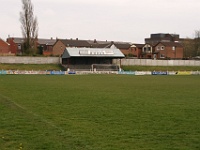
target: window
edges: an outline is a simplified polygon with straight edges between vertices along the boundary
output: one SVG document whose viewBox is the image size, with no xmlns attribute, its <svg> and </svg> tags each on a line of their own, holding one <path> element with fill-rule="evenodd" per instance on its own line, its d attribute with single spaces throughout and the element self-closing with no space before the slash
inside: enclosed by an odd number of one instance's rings
<svg viewBox="0 0 200 150">
<path fill-rule="evenodd" d="M 172 50 L 175 50 L 176 49 L 174 45 L 172 48 Z"/>
<path fill-rule="evenodd" d="M 156 46 L 158 47 L 155 49 L 160 50 L 160 46 Z"/>
<path fill-rule="evenodd" d="M 164 46 L 161 46 L 161 50 L 164 50 Z"/>
<path fill-rule="evenodd" d="M 165 58 L 165 55 L 164 54 L 160 54 L 160 58 Z"/>
</svg>

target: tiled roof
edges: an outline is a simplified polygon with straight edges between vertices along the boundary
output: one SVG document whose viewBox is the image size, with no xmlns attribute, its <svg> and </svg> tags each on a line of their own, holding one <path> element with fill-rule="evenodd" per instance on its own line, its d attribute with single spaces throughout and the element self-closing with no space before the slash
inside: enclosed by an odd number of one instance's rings
<svg viewBox="0 0 200 150">
<path fill-rule="evenodd" d="M 24 38 L 21 38 L 15 37 L 13 38 L 15 43 L 20 44 L 22 44 L 24 42 Z"/>
<path fill-rule="evenodd" d="M 38 39 L 38 43 L 42 45 L 55 45 L 53 44 L 57 41 L 54 39 Z"/>
<path fill-rule="evenodd" d="M 103 41 L 91 40 L 86 41 L 91 45 L 92 48 L 104 48 L 111 44 L 111 41 Z"/>
<path fill-rule="evenodd" d="M 156 43 L 156 47 L 159 43 L 163 44 L 165 46 L 170 46 L 170 47 L 174 46 L 179 47 L 183 47 L 180 43 L 176 42 L 159 42 L 157 45 Z"/>
<path fill-rule="evenodd" d="M 140 48 L 144 47 L 145 44 L 136 44 L 132 44 L 132 47 L 134 45 L 138 48 Z"/>
<path fill-rule="evenodd" d="M 57 41 L 54 39 L 38 39 L 37 43 L 38 41 L 38 44 L 45 45 L 52 45 Z M 22 44 L 24 42 L 24 38 L 14 37 L 10 37 L 11 40 L 12 38 L 14 42 L 18 44 Z"/>
<path fill-rule="evenodd" d="M 91 43 L 90 45 L 86 40 L 80 40 L 66 39 L 61 39 L 63 40 L 59 40 L 67 47 L 91 47 Z"/>
<path fill-rule="evenodd" d="M 115 45 L 116 48 L 121 49 L 129 49 L 131 45 L 130 43 L 124 42 L 111 42 L 111 44 L 106 47 L 109 48 L 113 45 Z"/>
</svg>

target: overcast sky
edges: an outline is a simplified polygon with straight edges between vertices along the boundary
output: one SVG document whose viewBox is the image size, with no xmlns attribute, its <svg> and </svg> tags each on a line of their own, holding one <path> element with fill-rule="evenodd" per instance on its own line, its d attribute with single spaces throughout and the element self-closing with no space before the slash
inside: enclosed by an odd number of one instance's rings
<svg viewBox="0 0 200 150">
<path fill-rule="evenodd" d="M 200 30 L 200 0 L 32 0 L 34 7 L 34 14 L 37 16 L 39 25 L 39 38 L 70 38 L 106 40 L 120 41 L 138 43 L 144 43 L 144 38 L 149 37 L 151 33 L 174 33 L 179 34 L 181 38 L 190 37 L 194 37 L 194 30 Z M 18 37 L 22 36 L 20 27 L 21 25 L 19 21 L 19 14 L 22 9 L 22 5 L 21 0 L 0 0 L 0 38 L 6 39 L 8 35 Z"/>
</svg>

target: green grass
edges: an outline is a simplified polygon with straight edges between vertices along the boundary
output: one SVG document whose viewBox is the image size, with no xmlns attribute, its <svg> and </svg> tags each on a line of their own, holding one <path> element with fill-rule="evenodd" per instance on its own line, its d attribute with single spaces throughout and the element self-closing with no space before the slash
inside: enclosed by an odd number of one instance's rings
<svg viewBox="0 0 200 150">
<path fill-rule="evenodd" d="M 0 70 L 64 70 L 64 69 L 61 65 L 53 64 L 38 64 L 40 65 L 34 64 L 0 64 Z"/>
<path fill-rule="evenodd" d="M 40 150 L 44 149 L 51 150 L 130 150 L 134 149 L 138 150 L 142 150 L 146 149 L 151 150 L 200 150 L 200 105 L 199 101 L 200 97 L 199 87 L 200 83 L 200 76 L 135 76 L 113 75 L 52 76 L 40 75 L 2 75 L 0 78 L 0 150 L 15 150 L 19 149 L 28 150 Z"/>
<path fill-rule="evenodd" d="M 126 71 L 155 71 L 153 70 L 158 71 L 195 71 L 200 70 L 200 66 L 122 66 L 122 69 Z"/>
</svg>

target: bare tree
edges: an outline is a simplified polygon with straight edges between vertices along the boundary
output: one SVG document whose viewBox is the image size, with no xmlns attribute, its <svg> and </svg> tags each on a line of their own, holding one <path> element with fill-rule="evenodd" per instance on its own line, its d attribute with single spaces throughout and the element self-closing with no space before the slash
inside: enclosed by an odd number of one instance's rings
<svg viewBox="0 0 200 150">
<path fill-rule="evenodd" d="M 182 43 L 182 44 L 184 48 L 184 58 L 190 58 L 195 55 L 193 54 L 195 53 L 194 50 L 194 39 L 187 38 L 183 40 Z"/>
<path fill-rule="evenodd" d="M 24 39 L 24 53 L 30 54 L 31 53 L 35 53 L 37 48 L 36 47 L 36 42 L 38 35 L 38 24 L 37 17 L 34 16 L 33 11 L 34 11 L 33 4 L 32 5 L 31 0 L 22 0 L 22 11 L 20 13 L 20 19 L 22 32 Z"/>
</svg>

